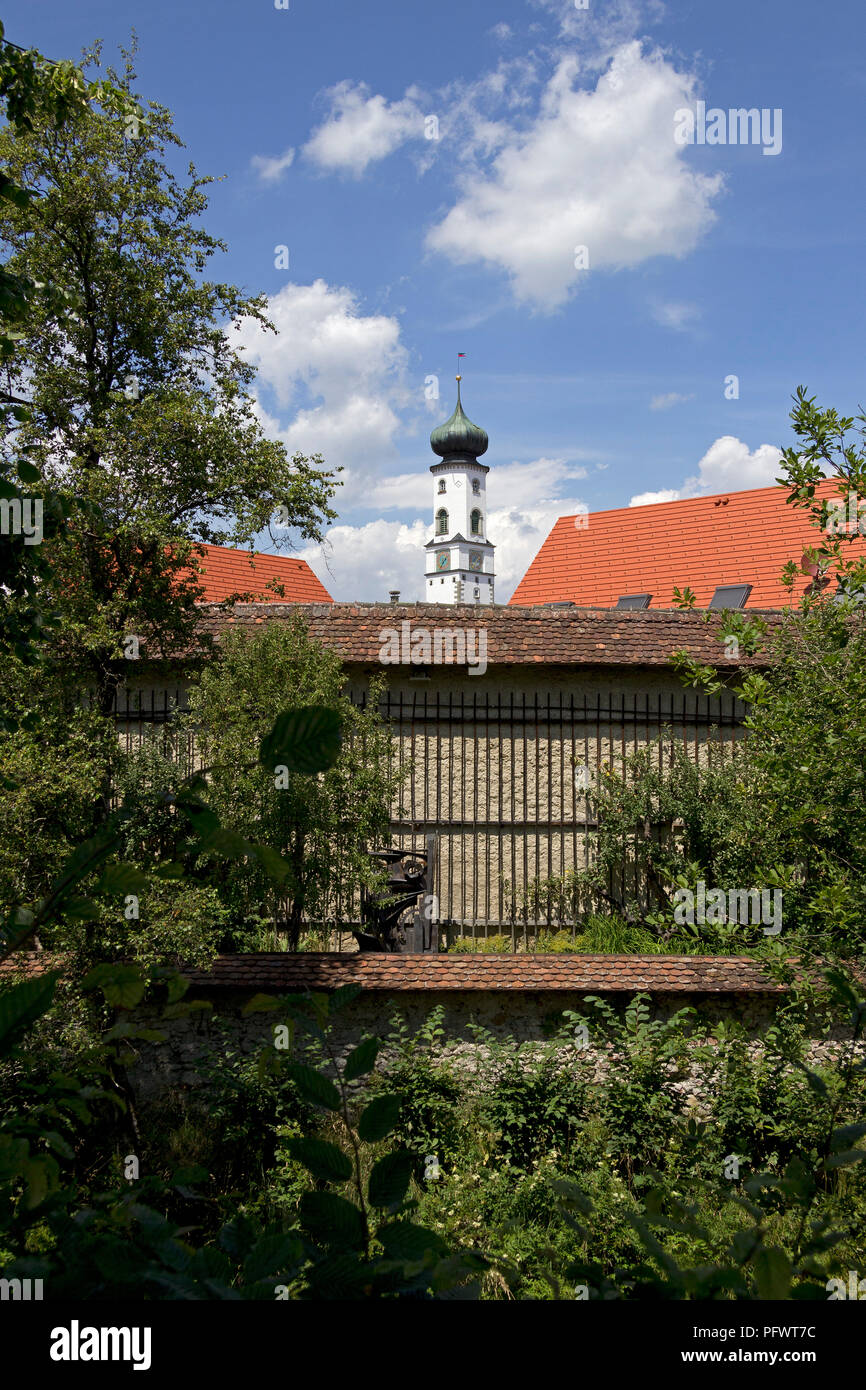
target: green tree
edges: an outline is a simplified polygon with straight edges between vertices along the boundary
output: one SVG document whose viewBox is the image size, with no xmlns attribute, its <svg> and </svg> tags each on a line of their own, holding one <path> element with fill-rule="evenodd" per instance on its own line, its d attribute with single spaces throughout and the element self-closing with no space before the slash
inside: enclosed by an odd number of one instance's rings
<svg viewBox="0 0 866 1390">
<path fill-rule="evenodd" d="M 44 650 L 44 641 L 57 621 L 44 592 L 51 572 L 43 545 L 26 543 L 15 510 L 28 506 L 32 525 L 35 483 L 41 512 L 39 532 L 49 539 L 63 528 L 76 500 L 67 489 L 46 487 L 26 445 L 15 442 L 17 428 L 31 417 L 27 402 L 12 389 L 21 340 L 36 318 L 37 306 L 61 320 L 72 311 L 72 299 L 66 290 L 40 274 L 38 279 L 0 263 L 0 432 L 10 446 L 0 458 L 0 502 L 17 526 L 4 526 L 0 539 L 0 651 L 12 650 L 18 659 L 36 663 Z M 134 113 L 125 94 L 107 82 L 88 82 L 74 64 L 47 60 L 35 50 L 23 50 L 5 40 L 3 26 L 0 22 L 0 106 L 12 135 L 25 136 L 38 124 L 56 129 L 94 102 L 118 115 Z M 32 211 L 38 194 L 15 180 L 8 168 L 0 167 L 0 209 Z M 6 713 L 0 715 L 0 727 L 9 723 Z"/>
<path fill-rule="evenodd" d="M 835 573 L 840 595 L 858 597 L 866 585 L 866 556 L 852 555 L 849 547 L 866 532 L 866 415 L 842 418 L 834 408 L 822 409 L 802 386 L 798 386 L 791 420 L 798 443 L 783 450 L 779 482 L 789 490 L 788 503 L 809 513 L 818 533 L 810 555 L 817 567 L 813 590 L 821 593 Z M 818 486 L 827 477 L 838 483 L 838 495 L 844 502 L 845 520 L 840 520 L 830 499 L 816 496 Z M 784 579 L 791 586 L 799 566 L 792 560 L 786 566 Z"/>
<path fill-rule="evenodd" d="M 58 313 L 53 302 L 33 302 L 8 374 L 9 395 L 27 403 L 27 416 L 6 440 L 7 451 L 22 451 L 50 486 L 62 485 L 92 510 L 79 510 L 50 543 L 54 598 L 63 616 L 58 652 L 96 686 L 98 706 L 107 712 L 127 671 L 128 635 L 149 639 L 166 657 L 187 650 L 196 642 L 196 600 L 202 590 L 189 571 L 196 541 L 245 545 L 280 513 L 282 523 L 307 539 L 320 539 L 337 483 L 319 457 L 287 456 L 284 446 L 263 436 L 252 393 L 255 370 L 232 344 L 230 326 L 246 316 L 267 326 L 264 298 L 204 277 L 209 260 L 225 246 L 200 226 L 209 181 L 190 165 L 185 179 L 175 176 L 169 155 L 181 145 L 167 109 L 135 98 L 134 47 L 119 74 L 109 67 L 108 80 L 127 98 L 129 108 L 75 107 L 61 127 L 36 110 L 28 129 L 7 128 L 0 136 L 0 161 L 17 183 L 38 195 L 21 206 L 0 204 L 0 229 L 11 275 L 53 283 L 76 305 L 73 315 Z M 100 62 L 98 46 L 85 59 L 85 71 Z"/>
<path fill-rule="evenodd" d="M 791 417 L 797 444 L 783 450 L 780 484 L 788 489 L 788 503 L 810 514 L 817 542 L 810 552 L 818 573 L 800 603 L 774 626 L 744 613 L 722 613 L 715 629 L 720 642 L 736 639 L 744 656 L 760 650 L 765 661 L 761 670 L 744 669 L 731 681 L 712 667 L 699 665 L 684 650 L 673 654 L 673 662 L 686 684 L 713 694 L 727 686 L 750 706 L 744 722 L 749 734 L 746 756 L 756 781 L 749 797 L 758 814 L 747 818 L 757 860 L 795 904 L 808 944 L 845 955 L 861 955 L 866 950 L 864 872 L 866 865 L 866 787 L 863 768 L 866 749 L 866 560 L 850 550 L 866 529 L 858 520 L 866 498 L 866 416 L 841 417 L 835 409 L 822 409 L 801 385 L 796 391 Z M 846 518 L 841 526 L 831 500 L 816 493 L 826 478 L 836 481 Z M 799 568 L 792 558 L 782 577 L 790 588 Z"/>
<path fill-rule="evenodd" d="M 381 682 L 373 681 L 365 710 L 355 707 L 344 690 L 345 679 L 338 656 L 311 640 L 301 615 L 286 624 L 271 623 L 254 637 L 231 632 L 216 659 L 205 666 L 190 694 L 190 714 L 180 727 L 196 729 L 200 759 L 209 767 L 209 803 L 227 826 L 276 850 L 289 866 L 282 884 L 274 884 L 260 863 L 236 860 L 217 870 L 221 893 L 239 931 L 250 918 L 268 917 L 296 948 L 304 918 L 324 922 L 350 911 L 359 886 L 374 882 L 366 850 L 388 836 L 391 799 L 399 783 L 399 774 L 389 768 L 390 734 L 377 715 Z M 249 767 L 250 754 L 281 712 L 308 705 L 320 705 L 339 712 L 344 730 L 343 747 L 335 765 L 317 779 L 289 771 L 277 759 L 265 766 Z"/>
</svg>

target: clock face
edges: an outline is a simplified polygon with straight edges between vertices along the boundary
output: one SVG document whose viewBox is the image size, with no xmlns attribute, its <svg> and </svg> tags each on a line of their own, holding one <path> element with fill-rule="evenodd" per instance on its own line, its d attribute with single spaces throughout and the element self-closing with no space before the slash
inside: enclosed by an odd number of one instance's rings
<svg viewBox="0 0 866 1390">
<path fill-rule="evenodd" d="M 470 552 L 469 557 L 469 571 L 480 572 L 482 567 L 482 556 L 480 552 Z"/>
<path fill-rule="evenodd" d="M 447 552 L 440 552 L 437 557 L 437 570 L 447 570 L 450 566 L 450 554 Z"/>
</svg>

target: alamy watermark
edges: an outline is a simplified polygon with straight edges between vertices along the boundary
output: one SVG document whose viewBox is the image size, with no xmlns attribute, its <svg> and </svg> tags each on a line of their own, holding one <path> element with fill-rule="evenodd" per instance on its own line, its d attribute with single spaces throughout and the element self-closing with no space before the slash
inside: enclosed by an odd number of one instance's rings
<svg viewBox="0 0 866 1390">
<path fill-rule="evenodd" d="M 0 1278 L 0 1301 L 41 1301 L 43 1297 L 43 1281 L 40 1277 L 36 1279 L 26 1278 L 5 1278 Z"/>
<path fill-rule="evenodd" d="M 705 101 L 697 101 L 695 109 L 679 107 L 674 114 L 674 139 L 678 145 L 761 145 L 763 155 L 778 155 L 782 149 L 782 108 L 732 108 L 728 110 L 707 107 Z"/>
<path fill-rule="evenodd" d="M 37 545 L 43 542 L 43 502 L 41 498 L 26 498 L 0 498 L 0 534 L 7 535 L 23 536 L 25 545 Z"/>
<path fill-rule="evenodd" d="M 832 1278 L 825 1284 L 829 1297 L 828 1301 L 861 1300 L 866 1300 L 866 1278 L 859 1279 L 859 1271 L 849 1269 L 847 1283 L 841 1278 Z"/>
<path fill-rule="evenodd" d="M 866 501 L 851 493 L 845 498 L 835 500 L 830 503 L 825 529 L 830 534 L 866 535 Z"/>
<path fill-rule="evenodd" d="M 678 925 L 691 924 L 721 924 L 733 922 L 743 925 L 762 923 L 765 936 L 778 936 L 782 926 L 782 890 L 731 889 L 726 892 L 720 888 L 707 891 L 704 880 L 698 880 L 695 890 L 680 887 L 673 895 L 675 921 Z"/>
<path fill-rule="evenodd" d="M 69 1327 L 59 1326 L 52 1329 L 49 1353 L 51 1361 L 120 1361 L 131 1362 L 134 1371 L 147 1370 L 151 1367 L 151 1348 L 152 1332 L 150 1327 L 130 1327 L 80 1326 L 78 1319 L 72 1319 Z"/>
<path fill-rule="evenodd" d="M 432 631 L 424 627 L 413 627 L 408 620 L 404 620 L 399 631 L 392 628 L 382 629 L 379 634 L 379 660 L 382 664 L 426 666 L 433 665 L 467 665 L 469 675 L 483 675 L 487 668 L 487 628 L 438 628 Z"/>
</svg>

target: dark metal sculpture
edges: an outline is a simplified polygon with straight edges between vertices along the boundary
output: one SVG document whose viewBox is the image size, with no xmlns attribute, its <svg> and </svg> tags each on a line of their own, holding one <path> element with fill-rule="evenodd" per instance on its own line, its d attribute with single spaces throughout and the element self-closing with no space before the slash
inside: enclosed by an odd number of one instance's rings
<svg viewBox="0 0 866 1390">
<path fill-rule="evenodd" d="M 436 835 L 427 835 L 426 840 L 426 854 L 422 856 L 414 852 L 394 849 L 370 853 L 370 858 L 383 866 L 387 875 L 386 883 L 378 893 L 362 890 L 361 915 L 364 929 L 353 932 L 361 951 L 382 951 L 394 953 L 425 953 L 438 951 L 438 923 L 433 920 L 438 914 L 433 893 L 436 865 Z"/>
</svg>

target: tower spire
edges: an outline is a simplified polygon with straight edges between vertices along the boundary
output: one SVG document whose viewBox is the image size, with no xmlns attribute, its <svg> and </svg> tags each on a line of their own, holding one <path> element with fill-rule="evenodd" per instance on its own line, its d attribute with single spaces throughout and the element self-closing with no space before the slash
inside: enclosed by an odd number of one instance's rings
<svg viewBox="0 0 866 1390">
<path fill-rule="evenodd" d="M 431 432 L 430 445 L 439 460 L 430 467 L 434 482 L 434 535 L 426 544 L 425 589 L 427 602 L 454 605 L 466 601 L 480 605 L 492 605 L 494 601 L 494 545 L 488 540 L 486 517 L 486 477 L 490 469 L 479 460 L 488 448 L 488 433 L 468 419 L 462 407 L 461 392 L 461 360 L 466 354 L 457 353 L 457 404 L 450 418 Z"/>
</svg>

